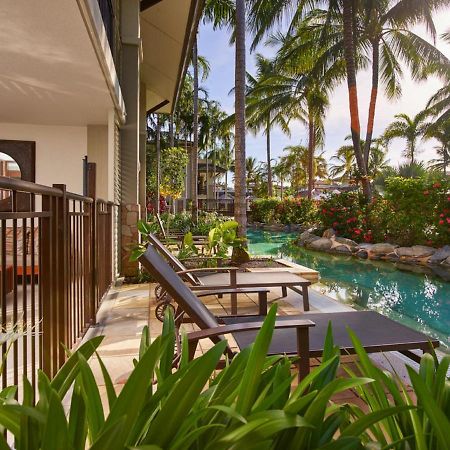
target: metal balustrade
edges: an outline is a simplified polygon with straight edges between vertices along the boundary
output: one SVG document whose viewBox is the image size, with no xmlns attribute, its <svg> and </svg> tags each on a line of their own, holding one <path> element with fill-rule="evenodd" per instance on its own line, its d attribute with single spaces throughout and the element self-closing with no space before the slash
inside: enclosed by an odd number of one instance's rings
<svg viewBox="0 0 450 450">
<path fill-rule="evenodd" d="M 36 388 L 37 369 L 41 369 L 51 378 L 66 360 L 66 348 L 72 349 L 80 340 L 90 324 L 95 323 L 97 309 L 113 280 L 113 230 L 114 204 L 67 192 L 64 185 L 49 187 L 0 176 L 0 295 L 1 353 L 2 357 L 1 376 L 2 387 L 13 384 L 20 385 L 23 375 L 27 376 Z"/>
</svg>

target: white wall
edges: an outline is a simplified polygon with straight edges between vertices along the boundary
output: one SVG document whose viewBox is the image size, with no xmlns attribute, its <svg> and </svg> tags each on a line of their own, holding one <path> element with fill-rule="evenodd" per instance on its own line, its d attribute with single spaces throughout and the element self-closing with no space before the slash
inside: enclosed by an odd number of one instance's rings
<svg viewBox="0 0 450 450">
<path fill-rule="evenodd" d="M 53 126 L 22 124 L 0 123 L 0 139 L 36 141 L 36 183 L 50 186 L 54 184 L 66 184 L 68 191 L 83 194 L 83 158 L 87 153 L 87 127 Z"/>
</svg>

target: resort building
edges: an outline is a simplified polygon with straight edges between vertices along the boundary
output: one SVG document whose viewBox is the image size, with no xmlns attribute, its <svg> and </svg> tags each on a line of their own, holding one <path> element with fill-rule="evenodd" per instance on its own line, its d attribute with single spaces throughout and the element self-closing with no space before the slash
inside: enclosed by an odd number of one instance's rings
<svg viewBox="0 0 450 450">
<path fill-rule="evenodd" d="M 1 3 L 0 92 L 0 156 L 1 222 L 0 226 L 1 320 L 3 330 L 23 317 L 28 329 L 34 330 L 20 349 L 20 357 L 7 360 L 3 369 L 3 385 L 18 382 L 19 373 L 35 377 L 37 368 L 42 368 L 48 375 L 54 375 L 66 358 L 61 343 L 70 348 L 77 343 L 89 325 L 96 322 L 96 312 L 101 300 L 118 275 L 136 275 L 138 262 L 130 262 L 130 245 L 139 241 L 137 223 L 146 206 L 146 116 L 153 112 L 172 113 L 187 69 L 202 7 L 202 0 L 47 0 L 36 2 L 20 0 Z"/>
<path fill-rule="evenodd" d="M 42 2 L 19 1 L 5 2 L 0 7 L 2 26 L 0 56 L 2 62 L 0 70 L 0 150 L 2 174 L 46 186 L 63 184 L 68 192 L 105 200 L 115 205 L 114 226 L 116 233 L 115 245 L 122 241 L 121 252 L 114 248 L 114 254 L 121 255 L 114 266 L 117 273 L 133 274 L 137 264 L 129 265 L 127 247 L 133 239 L 137 240 L 136 219 L 145 204 L 145 161 L 146 117 L 147 111 L 168 113 L 173 110 L 190 57 L 190 51 L 197 26 L 202 2 L 194 0 L 76 0 L 46 0 Z"/>
</svg>

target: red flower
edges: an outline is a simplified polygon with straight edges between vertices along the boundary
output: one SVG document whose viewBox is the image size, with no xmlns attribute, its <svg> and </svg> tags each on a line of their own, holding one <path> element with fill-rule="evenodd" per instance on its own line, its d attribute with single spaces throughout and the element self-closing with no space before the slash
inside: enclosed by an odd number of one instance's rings
<svg viewBox="0 0 450 450">
<path fill-rule="evenodd" d="M 439 223 L 440 225 L 444 225 L 445 221 L 444 223 L 444 220 L 440 220 Z"/>
<path fill-rule="evenodd" d="M 337 222 L 333 222 L 333 224 L 332 224 L 334 228 L 338 226 L 340 224 Z"/>
<path fill-rule="evenodd" d="M 447 223 L 449 223 L 450 225 L 450 219 L 448 216 L 446 219 Z"/>
<path fill-rule="evenodd" d="M 354 232 L 356 235 L 360 235 L 361 234 L 361 230 L 359 229 L 354 229 Z"/>
<path fill-rule="evenodd" d="M 426 196 L 429 195 L 429 191 L 427 190 L 428 191 L 424 191 L 423 194 L 424 195 Z"/>
<path fill-rule="evenodd" d="M 437 182 L 438 183 L 434 183 L 433 186 L 433 188 L 440 188 L 441 186 L 441 184 Z"/>
<path fill-rule="evenodd" d="M 439 217 L 443 218 L 445 216 L 442 212 Z"/>
</svg>

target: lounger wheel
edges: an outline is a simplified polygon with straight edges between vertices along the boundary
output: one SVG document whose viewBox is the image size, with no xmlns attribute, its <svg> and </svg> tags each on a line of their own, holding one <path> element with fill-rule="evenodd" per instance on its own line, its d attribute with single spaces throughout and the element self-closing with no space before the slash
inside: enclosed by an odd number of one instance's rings
<svg viewBox="0 0 450 450">
<path fill-rule="evenodd" d="M 155 296 L 158 301 L 162 299 L 166 292 L 160 284 L 157 284 L 154 291 Z"/>
<path fill-rule="evenodd" d="M 175 315 L 175 308 L 173 304 L 169 302 L 171 301 L 162 300 L 156 305 L 155 310 L 155 315 L 158 320 L 162 322 L 163 322 L 165 317 L 165 313 L 168 308 L 171 308 L 174 315 Z"/>
</svg>

